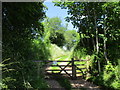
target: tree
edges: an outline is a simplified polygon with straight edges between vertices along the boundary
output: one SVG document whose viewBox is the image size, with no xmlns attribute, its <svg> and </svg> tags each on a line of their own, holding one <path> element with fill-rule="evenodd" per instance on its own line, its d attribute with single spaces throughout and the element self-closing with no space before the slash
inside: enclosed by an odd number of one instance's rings
<svg viewBox="0 0 120 90">
<path fill-rule="evenodd" d="M 58 45 L 59 46 L 63 46 L 65 42 L 65 40 L 64 33 L 66 29 L 63 25 L 62 27 L 62 21 L 59 19 L 61 18 L 55 17 L 51 18 L 46 18 L 45 22 L 44 20 L 45 32 L 46 32 L 45 35 L 44 39 L 47 39 L 49 42 L 49 39 L 51 43 L 54 44 Z"/>
<path fill-rule="evenodd" d="M 44 82 L 41 78 L 36 78 L 37 71 L 36 68 L 37 68 L 35 62 L 34 64 L 33 60 L 38 60 L 42 59 L 43 60 L 47 58 L 47 56 L 42 54 L 44 54 L 48 51 L 47 50 L 45 47 L 44 43 L 42 43 L 42 39 L 38 41 L 42 44 L 38 44 L 42 46 L 42 49 L 37 47 L 39 45 L 32 41 L 36 40 L 35 39 L 34 37 L 38 36 L 41 37 L 44 30 L 43 31 L 43 26 L 41 23 L 41 22 L 45 16 L 44 7 L 42 3 L 43 2 L 35 3 L 25 3 L 19 2 L 21 3 L 16 2 L 12 3 L 3 3 L 2 6 L 2 19 L 3 25 L 2 23 L 3 33 L 3 52 L 2 50 L 3 63 L 7 69 L 7 71 L 5 70 L 3 70 L 3 83 L 7 85 L 5 86 L 8 88 L 20 88 L 18 87 L 25 88 L 34 88 L 47 87 L 45 86 L 37 86 L 40 80 Z M 35 49 L 39 50 L 39 54 Z M 9 57 L 9 60 L 5 60 L 8 59 Z M 8 71 L 11 70 L 12 68 L 12 71 Z M 42 75 L 39 76 L 42 77 Z M 39 55 L 44 55 L 42 56 Z M 43 50 L 44 48 L 44 52 Z"/>
<path fill-rule="evenodd" d="M 118 61 L 120 57 L 119 53 L 120 53 L 119 49 L 120 45 L 120 27 L 118 23 L 120 23 L 120 16 L 119 18 L 120 10 L 120 2 L 106 2 L 108 3 L 102 2 L 104 3 L 96 2 L 58 2 L 54 2 L 56 6 L 58 6 L 62 8 L 63 9 L 67 9 L 68 11 L 69 16 L 67 17 L 66 18 L 67 21 L 71 21 L 73 25 L 79 29 L 80 38 L 80 42 L 76 48 L 77 49 L 81 48 L 82 47 L 87 49 L 88 54 L 95 54 L 96 58 L 94 59 L 92 68 L 93 73 L 92 73 L 94 77 L 94 70 L 99 71 L 98 74 L 103 73 L 104 68 L 106 64 L 108 64 L 109 60 L 115 66 L 119 65 L 118 64 Z M 114 49 L 114 53 L 113 51 Z"/>
</svg>

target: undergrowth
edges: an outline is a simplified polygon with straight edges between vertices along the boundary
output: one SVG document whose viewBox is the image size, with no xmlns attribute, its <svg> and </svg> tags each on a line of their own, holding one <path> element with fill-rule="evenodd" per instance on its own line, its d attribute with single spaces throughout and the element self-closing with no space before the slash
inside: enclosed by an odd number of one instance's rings
<svg viewBox="0 0 120 90">
<path fill-rule="evenodd" d="M 104 67 L 103 71 L 100 73 L 101 74 L 96 76 L 92 75 L 91 76 L 88 80 L 89 80 L 96 84 L 97 85 L 102 86 L 104 90 L 105 89 L 109 89 L 118 90 L 120 89 L 120 80 L 119 73 L 120 75 L 118 68 L 118 66 L 113 66 L 112 63 L 108 62 L 107 61 L 107 65 L 104 65 Z"/>
<path fill-rule="evenodd" d="M 120 60 L 118 60 L 119 65 L 118 63 L 118 65 L 113 65 L 112 60 L 111 62 L 109 61 L 105 64 L 106 63 L 102 61 L 104 61 L 104 57 L 103 59 L 102 56 L 98 59 L 101 61 L 101 71 L 99 75 L 98 73 L 98 69 L 97 71 L 98 67 L 97 64 L 97 60 L 95 60 L 95 56 L 96 56 L 95 54 L 89 55 L 87 55 L 86 51 L 83 47 L 83 49 L 80 50 L 80 49 L 75 50 L 74 53 L 74 59 L 88 59 L 86 60 L 91 59 L 87 62 L 83 64 L 86 64 L 83 66 L 87 67 L 86 76 L 86 78 L 85 79 L 94 83 L 99 86 L 102 86 L 103 89 L 111 89 L 120 90 Z M 80 64 L 83 62 L 78 62 L 75 64 Z"/>
</svg>

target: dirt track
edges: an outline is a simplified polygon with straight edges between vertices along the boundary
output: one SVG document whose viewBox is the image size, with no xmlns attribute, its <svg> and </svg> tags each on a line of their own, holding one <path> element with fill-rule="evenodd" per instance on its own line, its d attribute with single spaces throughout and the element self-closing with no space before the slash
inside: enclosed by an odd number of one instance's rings
<svg viewBox="0 0 120 90">
<path fill-rule="evenodd" d="M 86 81 L 80 77 L 79 77 L 75 80 L 69 79 L 70 82 L 72 87 L 72 90 L 84 90 L 82 89 L 87 90 L 101 90 L 99 86 L 93 84 L 93 83 Z M 47 82 L 49 86 L 49 88 L 53 89 L 51 88 L 58 88 L 62 90 L 66 90 L 62 87 L 61 87 L 59 83 L 55 80 L 49 77 L 52 77 L 48 75 L 46 79 Z"/>
</svg>

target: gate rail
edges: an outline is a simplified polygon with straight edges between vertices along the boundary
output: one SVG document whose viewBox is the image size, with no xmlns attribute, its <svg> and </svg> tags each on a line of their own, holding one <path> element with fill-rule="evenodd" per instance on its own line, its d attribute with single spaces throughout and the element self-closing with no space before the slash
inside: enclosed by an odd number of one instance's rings
<svg viewBox="0 0 120 90">
<path fill-rule="evenodd" d="M 63 71 L 73 79 L 76 79 L 76 74 L 77 74 L 79 73 L 75 71 L 78 70 L 80 70 L 79 74 L 80 73 L 82 73 L 82 77 L 84 77 L 85 74 L 82 69 L 88 69 L 86 68 L 80 68 L 77 66 L 86 65 L 84 64 L 75 64 L 75 62 L 80 61 L 88 61 L 91 59 L 85 60 L 74 60 L 72 57 L 71 61 L 51 61 L 53 60 L 47 61 L 49 60 L 45 61 L 44 62 L 48 63 L 56 63 L 56 64 L 55 65 L 49 64 L 51 65 L 46 65 L 44 66 L 54 67 L 56 67 L 54 66 L 61 68 L 59 69 L 53 69 L 45 70 L 46 72 L 50 71 L 54 72 L 52 71 L 59 71 L 59 73 L 60 75 L 62 71 Z M 58 64 L 55 62 L 68 62 L 68 64 L 66 65 L 60 65 Z M 66 69 L 66 67 L 72 67 L 72 70 L 70 69 Z M 66 71 L 72 71 L 72 76 L 70 73 L 69 73 Z M 41 59 L 41 61 L 35 61 L 38 62 L 43 62 Z M 71 65 L 70 66 L 70 64 L 71 64 Z"/>
</svg>

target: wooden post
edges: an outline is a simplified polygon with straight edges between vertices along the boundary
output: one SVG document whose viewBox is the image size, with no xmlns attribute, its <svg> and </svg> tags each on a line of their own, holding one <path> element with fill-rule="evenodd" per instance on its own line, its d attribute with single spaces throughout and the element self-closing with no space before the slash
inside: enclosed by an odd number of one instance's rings
<svg viewBox="0 0 120 90">
<path fill-rule="evenodd" d="M 74 59 L 72 57 L 72 79 L 76 79 L 76 65 L 74 63 Z"/>
</svg>

